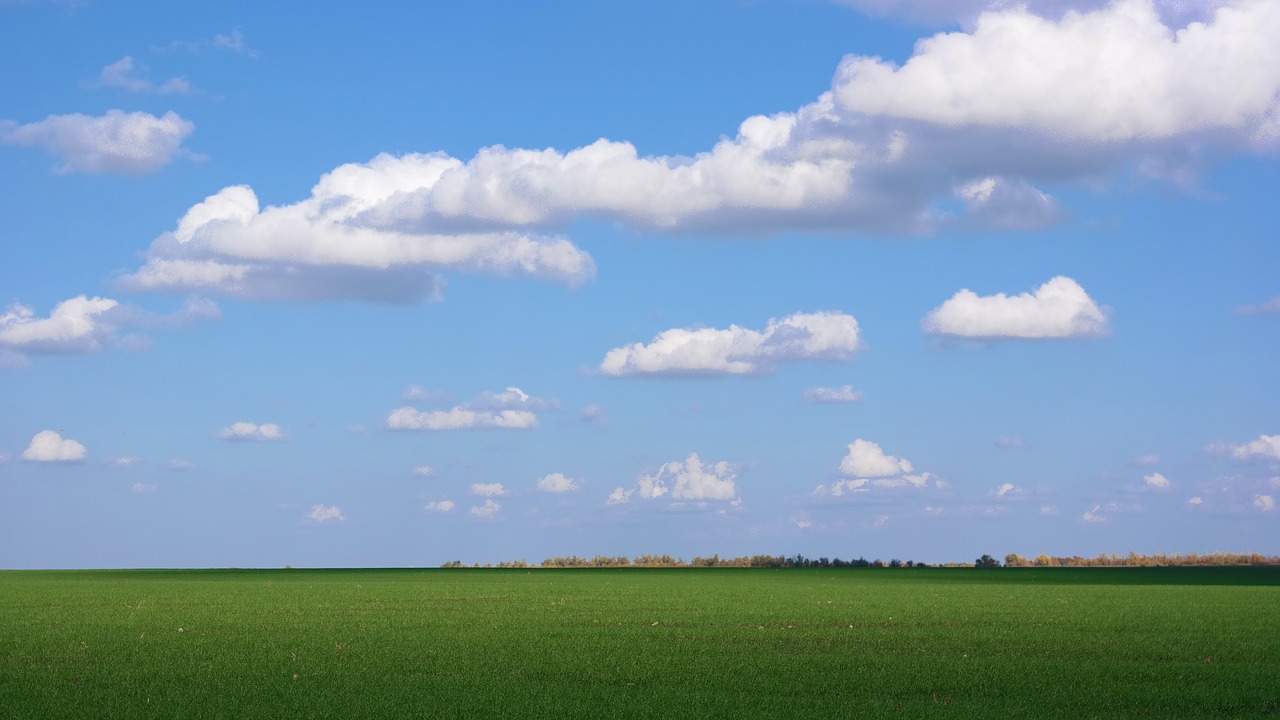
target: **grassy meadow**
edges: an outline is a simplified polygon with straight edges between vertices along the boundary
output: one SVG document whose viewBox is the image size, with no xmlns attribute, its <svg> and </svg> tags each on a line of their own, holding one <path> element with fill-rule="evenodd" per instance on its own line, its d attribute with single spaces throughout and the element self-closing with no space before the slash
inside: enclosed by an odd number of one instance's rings
<svg viewBox="0 0 1280 720">
<path fill-rule="evenodd" d="M 0 718 L 472 718 L 476 717 L 679 718 L 804 717 L 1231 718 L 1280 717 L 1280 567 L 1231 568 L 977 569 L 801 569 L 0 571 Z"/>
</svg>

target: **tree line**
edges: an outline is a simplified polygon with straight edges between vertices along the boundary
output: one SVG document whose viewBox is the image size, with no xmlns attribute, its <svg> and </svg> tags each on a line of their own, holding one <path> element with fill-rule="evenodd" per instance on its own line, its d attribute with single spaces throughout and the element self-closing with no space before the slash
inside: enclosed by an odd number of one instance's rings
<svg viewBox="0 0 1280 720">
<path fill-rule="evenodd" d="M 1148 555 L 1131 552 L 1124 555 L 1103 553 L 1094 557 L 1037 555 L 1033 560 L 1014 553 L 1006 555 L 1003 563 L 990 555 L 984 554 L 972 562 L 930 564 L 911 560 L 869 560 L 863 557 L 851 560 L 823 557 L 811 558 L 798 554 L 790 556 L 761 554 L 721 558 L 717 553 L 710 556 L 695 556 L 689 561 L 669 555 L 644 554 L 633 557 L 598 555 L 588 558 L 575 555 L 549 557 L 538 563 L 519 560 L 467 565 L 457 560 L 444 563 L 443 568 L 499 568 L 514 569 L 537 568 L 785 568 L 889 568 L 970 567 L 979 569 L 1033 567 L 1158 567 L 1185 566 L 1268 565 L 1280 564 L 1280 557 L 1251 553 L 1166 554 L 1162 553 Z"/>
</svg>

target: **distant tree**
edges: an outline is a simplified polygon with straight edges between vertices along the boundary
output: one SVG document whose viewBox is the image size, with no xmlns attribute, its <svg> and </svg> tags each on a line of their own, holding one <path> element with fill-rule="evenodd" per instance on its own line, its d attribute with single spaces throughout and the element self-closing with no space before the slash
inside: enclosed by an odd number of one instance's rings
<svg viewBox="0 0 1280 720">
<path fill-rule="evenodd" d="M 1000 568 L 1000 562 L 988 554 L 984 554 L 975 561 L 975 567 L 987 569 L 992 568 Z"/>
</svg>

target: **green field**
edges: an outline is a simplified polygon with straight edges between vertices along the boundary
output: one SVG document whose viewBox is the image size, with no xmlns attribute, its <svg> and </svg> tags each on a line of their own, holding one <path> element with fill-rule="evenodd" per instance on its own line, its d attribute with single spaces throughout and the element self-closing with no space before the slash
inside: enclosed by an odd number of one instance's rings
<svg viewBox="0 0 1280 720">
<path fill-rule="evenodd" d="M 879 717 L 1232 718 L 1280 716 L 1280 567 L 1104 569 L 791 569 L 96 571 L 0 572 L 0 718 L 177 718 L 662 717 Z"/>
</svg>

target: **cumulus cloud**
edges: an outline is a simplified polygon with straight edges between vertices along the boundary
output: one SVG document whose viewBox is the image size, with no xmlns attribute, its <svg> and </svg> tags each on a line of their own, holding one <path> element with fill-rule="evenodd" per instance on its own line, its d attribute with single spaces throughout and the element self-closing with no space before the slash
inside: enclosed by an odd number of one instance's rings
<svg viewBox="0 0 1280 720">
<path fill-rule="evenodd" d="M 1167 490 L 1171 487 L 1171 483 L 1162 473 L 1153 473 L 1144 476 L 1143 480 L 1145 488 L 1157 490 Z"/>
<path fill-rule="evenodd" d="M 886 477 L 912 472 L 913 466 L 908 460 L 885 454 L 878 444 L 860 438 L 849 444 L 847 454 L 840 464 L 842 474 L 863 478 Z"/>
<path fill-rule="evenodd" d="M 0 122 L 0 142 L 12 145 L 41 147 L 60 159 L 53 169 L 55 173 L 82 173 L 99 174 L 110 173 L 141 174 L 155 171 L 187 152 L 181 143 L 195 130 L 195 124 L 170 111 L 159 117 L 143 112 L 126 113 L 120 110 L 110 110 L 103 116 L 88 116 L 80 114 L 52 115 L 43 120 L 20 125 L 9 121 Z"/>
<path fill-rule="evenodd" d="M 134 290 L 196 291 L 252 298 L 348 298 L 400 302 L 440 298 L 447 271 L 538 277 L 576 285 L 594 275 L 590 255 L 554 233 L 585 217 L 655 232 L 758 234 L 798 231 L 887 234 L 926 233 L 945 223 L 1012 228 L 1038 227 L 1064 214 L 1044 187 L 1086 183 L 1096 188 L 1112 177 L 1140 175 L 1183 181 L 1202 163 L 1227 153 L 1269 151 L 1280 141 L 1280 4 L 1263 0 L 1241 0 L 1178 30 L 1147 0 L 1125 0 L 1107 5 L 1089 0 L 1083 13 L 1036 14 L 1012 2 L 999 2 L 969 30 L 926 37 L 901 68 L 876 57 L 849 55 L 839 64 L 830 90 L 797 110 L 747 118 L 712 147 L 690 156 L 645 155 L 630 143 L 604 139 L 570 150 L 487 147 L 466 161 L 438 152 L 378 156 L 367 162 L 344 165 L 321 177 L 306 200 L 262 209 L 250 187 L 230 186 L 191 208 L 174 230 L 156 237 L 141 268 L 120 281 Z"/>
<path fill-rule="evenodd" d="M 1252 502 L 1253 507 L 1262 512 L 1269 512 L 1275 509 L 1276 505 L 1274 496 L 1260 494 L 1255 496 Z"/>
<path fill-rule="evenodd" d="M 321 504 L 317 504 L 304 516 L 311 521 L 318 524 L 332 521 L 345 522 L 346 518 L 339 506 L 328 506 Z"/>
<path fill-rule="evenodd" d="M 95 352 L 114 341 L 116 326 L 108 316 L 120 304 L 113 299 L 97 297 L 91 299 L 82 295 L 59 303 L 47 318 L 36 317 L 34 309 L 17 303 L 10 305 L 0 317 L 0 344 L 27 353 L 76 353 Z"/>
<path fill-rule="evenodd" d="M 542 492 L 551 493 L 564 493 L 578 490 L 580 486 L 576 480 L 567 477 L 560 473 L 553 473 L 540 478 L 537 484 L 537 490 Z"/>
<path fill-rule="evenodd" d="M 736 485 L 736 471 L 729 462 L 704 463 L 696 453 L 692 453 L 683 461 L 674 461 L 662 465 L 656 473 L 639 475 L 633 489 L 616 488 L 608 498 L 607 504 L 618 504 L 628 502 L 634 494 L 644 500 L 653 500 L 664 497 L 677 501 L 727 501 L 736 506 L 740 502 Z"/>
<path fill-rule="evenodd" d="M 28 447 L 22 454 L 22 459 L 31 462 L 46 462 L 61 463 L 78 462 L 86 459 L 87 453 L 85 446 L 78 442 L 70 439 L 64 439 L 58 432 L 51 430 L 45 430 L 37 433 L 32 439 Z"/>
<path fill-rule="evenodd" d="M 864 394 L 859 391 L 855 391 L 851 385 L 845 385 L 841 387 L 816 387 L 807 389 L 804 393 L 804 398 L 807 402 L 816 403 L 858 403 L 864 399 Z"/>
<path fill-rule="evenodd" d="M 148 70 L 146 65 L 136 62 L 133 57 L 125 55 L 121 60 L 104 67 L 99 76 L 99 85 L 106 87 L 114 87 L 137 93 L 178 94 L 189 92 L 192 87 L 185 77 L 173 77 L 158 85 L 144 77 Z"/>
<path fill-rule="evenodd" d="M 484 519 L 493 518 L 501 509 L 501 505 L 492 499 L 486 499 L 482 505 L 476 506 L 472 506 L 469 510 L 471 515 Z"/>
<path fill-rule="evenodd" d="M 610 350 L 598 368 L 606 375 L 718 374 L 761 374 L 773 371 L 779 363 L 805 360 L 836 361 L 848 359 L 861 348 L 858 322 L 852 316 L 840 313 L 820 312 L 808 314 L 798 313 L 779 320 L 771 318 L 762 332 L 733 325 L 723 330 L 711 328 L 666 330 L 646 345 L 639 343 Z"/>
<path fill-rule="evenodd" d="M 406 406 L 394 410 L 388 415 L 385 424 L 388 429 L 433 431 L 467 429 L 531 429 L 538 426 L 538 419 L 534 409 L 549 407 L 555 403 L 528 394 L 516 387 L 508 387 L 502 393 L 486 392 L 472 400 L 448 410 L 420 410 Z"/>
<path fill-rule="evenodd" d="M 475 483 L 470 486 L 470 494 L 488 497 L 504 496 L 507 492 L 501 483 Z"/>
<path fill-rule="evenodd" d="M 839 465 L 841 473 L 851 477 L 826 485 L 818 485 L 812 493 L 817 496 L 840 497 L 880 489 L 889 490 L 910 488 L 923 489 L 927 488 L 940 489 L 947 487 L 947 483 L 930 472 L 912 474 L 913 466 L 908 460 L 886 454 L 878 444 L 860 438 L 848 445 L 848 452 Z"/>
<path fill-rule="evenodd" d="M 278 425 L 270 423 L 259 425 L 249 422 L 237 422 L 232 425 L 217 432 L 216 437 L 222 440 L 235 441 L 270 442 L 284 440 L 286 436 Z"/>
<path fill-rule="evenodd" d="M 6 351 L 22 361 L 30 354 L 80 354 L 100 352 L 107 347 L 137 345 L 142 339 L 135 335 L 120 337 L 119 333 L 126 328 L 152 328 L 183 327 L 197 321 L 218 318 L 220 309 L 211 301 L 198 297 L 188 298 L 182 309 L 166 315 L 150 313 L 135 307 L 123 305 L 114 299 L 81 295 L 56 304 L 48 317 L 39 317 L 33 308 L 17 303 L 11 304 L 0 316 L 0 351 Z"/>
<path fill-rule="evenodd" d="M 455 507 L 455 503 L 450 500 L 441 500 L 439 501 L 430 501 L 424 506 L 424 510 L 428 512 L 433 512 L 444 513 L 451 512 Z"/>
<path fill-rule="evenodd" d="M 1280 459 L 1280 434 L 1276 435 L 1262 435 L 1257 439 L 1241 445 L 1233 446 L 1231 450 L 1231 456 L 1238 460 L 1273 459 Z"/>
<path fill-rule="evenodd" d="M 1070 278 L 1058 276 L 1043 284 L 1034 292 L 1010 297 L 1002 293 L 992 296 L 980 296 L 965 288 L 927 315 L 921 325 L 925 333 L 958 337 L 991 339 L 1014 338 L 1057 338 L 1096 337 L 1109 331 L 1106 315 L 1078 284 Z"/>
<path fill-rule="evenodd" d="M 1236 309 L 1238 313 L 1249 315 L 1260 314 L 1275 314 L 1280 313 L 1280 294 L 1258 305 L 1245 305 Z"/>
<path fill-rule="evenodd" d="M 877 58 L 847 57 L 836 74 L 835 93 L 843 107 L 860 113 L 915 120 L 943 126 L 969 125 L 1029 128 L 1070 139 L 1103 143 L 1163 139 L 1194 132 L 1234 132 L 1248 137 L 1274 122 L 1280 78 L 1280 51 L 1271 40 L 1280 32 L 1280 11 L 1272 1 L 1245 0 L 1219 10 L 1209 24 L 1195 24 L 1174 32 L 1166 26 L 1150 0 L 1119 0 L 1105 8 L 1085 13 L 1069 13 L 1054 21 L 1018 7 L 982 15 L 972 33 L 941 33 L 918 43 L 914 55 L 900 68 Z"/>
<path fill-rule="evenodd" d="M 309 199 L 292 205 L 260 207 L 256 193 L 247 186 L 229 186 L 188 210 L 174 230 L 158 236 L 147 252 L 147 262 L 138 271 L 119 277 L 122 287 L 139 291 L 191 291 L 258 299 L 326 299 L 347 298 L 392 302 L 410 302 L 441 297 L 444 285 L 441 271 L 457 271 L 503 276 L 527 276 L 578 285 L 594 276 L 594 265 L 589 255 L 564 238 L 505 230 L 448 232 L 428 226 L 386 226 L 368 221 L 368 210 L 411 190 L 420 177 L 435 177 L 444 169 L 436 156 L 380 157 L 367 166 L 345 165 L 322 177 Z"/>
</svg>

